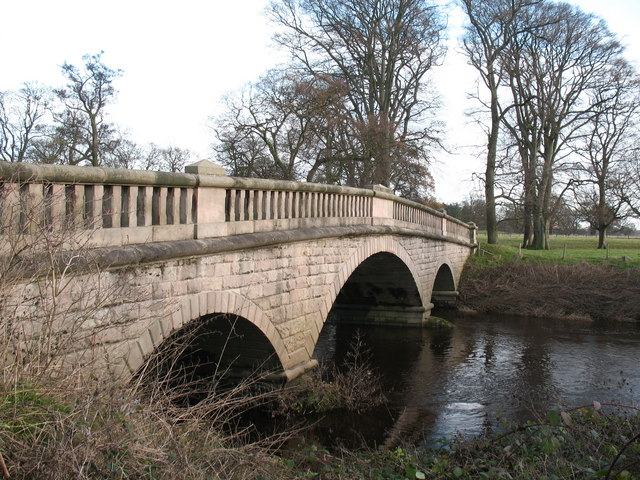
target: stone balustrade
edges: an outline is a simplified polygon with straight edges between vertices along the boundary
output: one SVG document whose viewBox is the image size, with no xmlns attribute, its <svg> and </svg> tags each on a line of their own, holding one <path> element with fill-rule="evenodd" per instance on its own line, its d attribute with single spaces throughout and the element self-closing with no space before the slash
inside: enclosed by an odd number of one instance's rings
<svg viewBox="0 0 640 480">
<path fill-rule="evenodd" d="M 1 236 L 17 232 L 35 235 L 40 227 L 51 230 L 72 228 L 76 231 L 86 231 L 88 245 L 93 247 L 116 246 L 141 243 L 208 238 L 250 233 L 322 227 L 364 225 L 393 225 L 426 232 L 452 240 L 470 244 L 476 244 L 476 228 L 438 211 L 393 195 L 390 189 L 378 186 L 366 189 L 297 182 L 227 177 L 215 164 L 205 161 L 186 168 L 187 173 L 154 172 L 96 167 L 0 163 L 0 218 Z"/>
</svg>

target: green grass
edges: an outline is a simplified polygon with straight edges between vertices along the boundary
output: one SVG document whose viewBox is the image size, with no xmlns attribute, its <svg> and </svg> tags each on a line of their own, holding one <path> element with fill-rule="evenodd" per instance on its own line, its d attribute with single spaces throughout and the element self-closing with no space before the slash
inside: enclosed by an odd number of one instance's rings
<svg viewBox="0 0 640 480">
<path fill-rule="evenodd" d="M 480 247 L 479 255 L 471 260 L 476 264 L 496 264 L 514 260 L 520 258 L 524 261 L 536 263 L 552 263 L 571 264 L 583 262 L 590 263 L 607 263 L 623 267 L 640 267 L 640 237 L 612 237 L 608 239 L 609 249 L 597 249 L 597 236 L 551 236 L 550 241 L 550 250 L 538 250 L 518 249 L 523 236 L 510 234 L 499 234 L 498 245 L 488 245 L 486 235 L 482 233 L 478 236 Z"/>
</svg>

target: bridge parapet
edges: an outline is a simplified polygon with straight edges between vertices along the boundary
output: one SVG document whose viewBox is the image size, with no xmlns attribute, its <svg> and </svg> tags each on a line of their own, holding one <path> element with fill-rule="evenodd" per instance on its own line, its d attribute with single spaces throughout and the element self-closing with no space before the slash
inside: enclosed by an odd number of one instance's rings
<svg viewBox="0 0 640 480">
<path fill-rule="evenodd" d="M 223 175 L 157 172 L 93 167 L 0 163 L 0 211 L 3 235 L 15 229 L 23 233 L 34 232 L 43 227 L 53 230 L 70 227 L 87 232 L 87 244 L 93 247 L 116 246 L 141 243 L 210 238 L 250 233 L 324 227 L 362 225 L 394 225 L 421 231 L 461 242 L 475 244 L 475 225 L 469 225 L 432 208 L 395 196 L 385 187 L 376 186 L 366 189 L 297 182 L 228 177 Z"/>
</svg>

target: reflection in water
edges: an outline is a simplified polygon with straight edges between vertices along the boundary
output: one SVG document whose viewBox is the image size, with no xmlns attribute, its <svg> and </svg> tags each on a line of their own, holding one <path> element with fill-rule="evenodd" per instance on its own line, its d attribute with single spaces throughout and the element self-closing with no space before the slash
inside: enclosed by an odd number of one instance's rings
<svg viewBox="0 0 640 480">
<path fill-rule="evenodd" d="M 336 360 L 344 357 L 353 336 L 358 331 L 372 355 L 373 366 L 382 373 L 389 405 L 363 416 L 331 414 L 328 423 L 320 423 L 314 434 L 326 441 L 354 445 L 353 435 L 371 445 L 392 445 L 402 440 L 428 444 L 455 434 L 476 435 L 499 425 L 500 420 L 515 422 L 525 421 L 552 408 L 568 408 L 598 401 L 640 406 L 640 325 L 625 324 L 606 327 L 585 323 L 552 320 L 479 316 L 450 316 L 455 326 L 452 330 L 433 331 L 416 328 L 340 325 L 326 325 L 314 355 L 321 361 Z M 348 432 L 341 431 L 340 425 L 348 425 Z"/>
</svg>

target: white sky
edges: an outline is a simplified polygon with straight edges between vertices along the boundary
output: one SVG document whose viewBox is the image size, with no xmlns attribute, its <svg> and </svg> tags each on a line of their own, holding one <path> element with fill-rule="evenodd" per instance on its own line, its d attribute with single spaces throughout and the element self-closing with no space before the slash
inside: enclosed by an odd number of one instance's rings
<svg viewBox="0 0 640 480">
<path fill-rule="evenodd" d="M 133 140 L 142 144 L 152 142 L 164 147 L 171 145 L 191 150 L 197 158 L 210 158 L 211 131 L 206 126 L 208 117 L 218 112 L 222 95 L 256 79 L 277 62 L 278 55 L 271 43 L 270 27 L 263 11 L 269 0 L 112 0 L 108 2 L 91 0 L 2 0 L 0 12 L 0 51 L 2 62 L 0 73 L 0 91 L 18 89 L 23 82 L 35 81 L 55 87 L 65 84 L 59 68 L 65 62 L 82 66 L 82 55 L 104 51 L 103 60 L 108 67 L 123 70 L 123 75 L 114 84 L 118 92 L 116 103 L 110 106 L 111 120 L 128 132 Z M 473 105 L 466 102 L 466 92 L 473 88 L 474 73 L 457 52 L 456 40 L 460 32 L 458 15 L 449 19 L 451 28 L 447 61 L 434 75 L 446 106 L 442 114 L 449 127 L 447 142 L 454 154 L 441 153 L 432 168 L 436 181 L 436 198 L 442 201 L 450 202 L 464 199 L 473 187 L 472 172 L 482 170 L 482 146 L 478 145 L 479 129 L 464 118 L 464 109 Z M 570 0 L 588 12 L 596 13 L 607 21 L 611 30 L 619 34 L 628 47 L 628 58 L 640 65 L 640 0 Z"/>
</svg>

